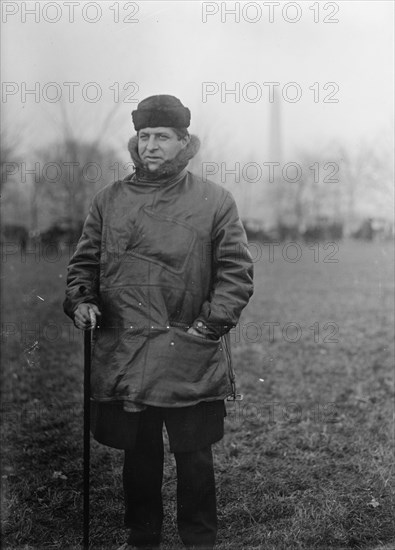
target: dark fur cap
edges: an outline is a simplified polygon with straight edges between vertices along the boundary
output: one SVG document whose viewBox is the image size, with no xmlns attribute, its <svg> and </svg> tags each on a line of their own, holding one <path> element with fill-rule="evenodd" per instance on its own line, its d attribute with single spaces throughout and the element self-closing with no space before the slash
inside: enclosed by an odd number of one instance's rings
<svg viewBox="0 0 395 550">
<path fill-rule="evenodd" d="M 180 100 L 174 96 L 168 95 L 155 95 L 144 99 L 138 104 L 138 108 L 132 112 L 132 118 L 136 132 L 143 128 L 169 127 L 176 128 L 187 128 L 190 124 L 190 110 L 182 104 Z"/>
</svg>

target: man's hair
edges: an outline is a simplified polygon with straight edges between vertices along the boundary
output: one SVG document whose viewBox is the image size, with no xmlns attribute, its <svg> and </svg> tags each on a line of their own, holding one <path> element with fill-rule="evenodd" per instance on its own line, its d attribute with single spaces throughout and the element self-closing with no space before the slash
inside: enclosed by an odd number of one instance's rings
<svg viewBox="0 0 395 550">
<path fill-rule="evenodd" d="M 189 137 L 189 133 L 187 128 L 174 128 L 173 126 L 172 130 L 176 133 L 178 140 L 180 140 L 186 137 Z"/>
</svg>

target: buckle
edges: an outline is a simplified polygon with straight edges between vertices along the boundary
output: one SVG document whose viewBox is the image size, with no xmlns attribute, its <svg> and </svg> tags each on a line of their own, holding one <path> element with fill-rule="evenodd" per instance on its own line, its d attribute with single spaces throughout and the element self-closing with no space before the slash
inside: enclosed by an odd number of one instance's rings
<svg viewBox="0 0 395 550">
<path fill-rule="evenodd" d="M 238 393 L 227 397 L 226 401 L 230 402 L 233 401 L 242 401 L 244 397 L 243 394 Z"/>
</svg>

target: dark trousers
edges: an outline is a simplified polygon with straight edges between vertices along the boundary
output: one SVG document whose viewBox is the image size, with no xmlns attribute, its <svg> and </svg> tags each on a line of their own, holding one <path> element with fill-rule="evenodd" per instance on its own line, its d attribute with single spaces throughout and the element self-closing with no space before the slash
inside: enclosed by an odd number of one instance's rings
<svg viewBox="0 0 395 550">
<path fill-rule="evenodd" d="M 163 515 L 163 508 L 161 491 L 163 474 L 163 463 L 164 455 L 162 429 L 165 418 L 163 410 L 150 407 L 141 413 L 134 449 L 126 450 L 123 474 L 123 480 L 125 500 L 125 525 L 131 529 L 128 542 L 136 546 L 155 545 L 160 544 Z M 217 531 L 217 520 L 214 471 L 211 444 L 193 451 L 174 453 L 177 467 L 177 521 L 179 534 L 185 546 L 193 548 L 213 548 Z"/>
</svg>

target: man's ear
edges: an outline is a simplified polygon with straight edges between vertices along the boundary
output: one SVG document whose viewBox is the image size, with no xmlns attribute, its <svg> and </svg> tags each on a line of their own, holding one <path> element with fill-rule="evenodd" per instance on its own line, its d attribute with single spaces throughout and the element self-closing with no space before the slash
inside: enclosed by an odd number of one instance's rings
<svg viewBox="0 0 395 550">
<path fill-rule="evenodd" d="M 190 140 L 190 136 L 189 134 L 180 139 L 182 146 L 182 148 L 184 148 L 189 144 Z"/>
</svg>

